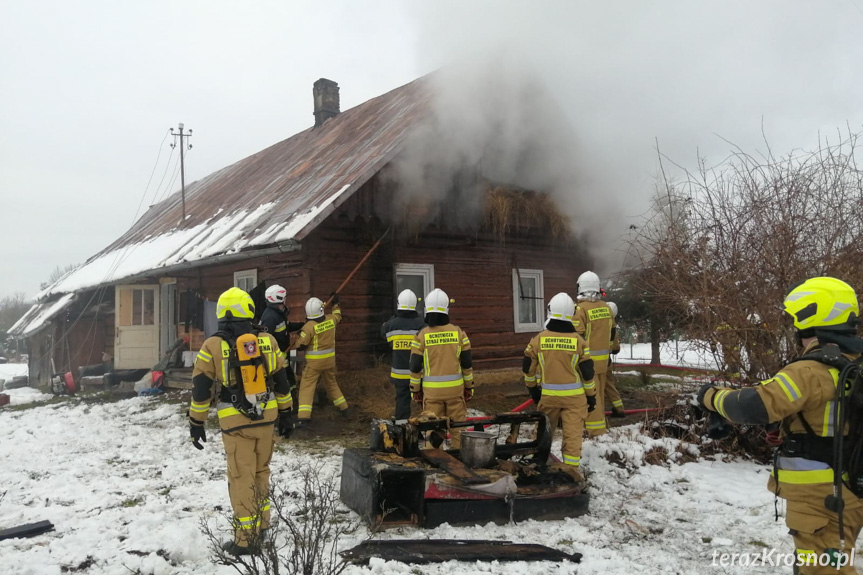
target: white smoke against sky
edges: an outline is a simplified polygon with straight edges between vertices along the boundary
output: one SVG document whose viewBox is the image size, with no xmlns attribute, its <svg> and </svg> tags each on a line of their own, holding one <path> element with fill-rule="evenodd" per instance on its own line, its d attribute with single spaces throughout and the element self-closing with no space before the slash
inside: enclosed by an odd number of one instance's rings
<svg viewBox="0 0 863 575">
<path fill-rule="evenodd" d="M 457 169 L 478 160 L 486 177 L 552 192 L 578 235 L 588 234 L 599 273 L 611 273 L 619 267 L 628 230 L 650 206 L 659 169 L 657 146 L 665 156 L 689 169 L 695 169 L 700 155 L 711 165 L 722 161 L 736 144 L 749 151 L 766 150 L 765 137 L 776 154 L 817 146 L 819 134 L 850 124 L 855 131 L 863 121 L 863 86 L 855 67 L 863 55 L 863 42 L 858 30 L 863 21 L 863 8 L 857 1 L 817 3 L 796 0 L 730 1 L 545 1 L 439 0 L 409 7 L 420 26 L 419 57 L 423 69 L 435 69 L 437 138 L 426 138 L 413 158 L 423 157 L 424 166 L 402 165 L 405 174 L 426 179 L 418 187 L 428 194 L 430 173 L 444 180 L 442 165 Z"/>
</svg>

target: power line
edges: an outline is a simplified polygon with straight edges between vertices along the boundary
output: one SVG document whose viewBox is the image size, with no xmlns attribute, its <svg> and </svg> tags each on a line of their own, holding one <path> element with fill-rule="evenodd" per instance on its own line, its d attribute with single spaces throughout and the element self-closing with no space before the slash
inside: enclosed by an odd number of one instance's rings
<svg viewBox="0 0 863 575">
<path fill-rule="evenodd" d="M 137 219 L 137 217 L 140 211 L 148 191 L 158 164 L 164 144 L 168 136 L 168 131 L 166 131 L 163 139 L 159 146 L 157 157 L 148 180 L 147 184 L 139 202 L 138 206 L 134 215 L 132 219 L 132 225 Z"/>
</svg>

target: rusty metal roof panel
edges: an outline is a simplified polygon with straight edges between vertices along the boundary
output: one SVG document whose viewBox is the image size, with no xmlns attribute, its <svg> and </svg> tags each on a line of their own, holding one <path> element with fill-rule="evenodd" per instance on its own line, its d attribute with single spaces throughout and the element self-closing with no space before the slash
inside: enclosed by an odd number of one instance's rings
<svg viewBox="0 0 863 575">
<path fill-rule="evenodd" d="M 64 293 L 113 282 L 162 267 L 304 238 L 319 223 L 403 149 L 408 134 L 429 113 L 432 84 L 427 76 L 343 112 L 319 126 L 308 129 L 188 185 L 186 189 L 186 220 L 182 224 L 182 204 L 179 192 L 150 208 L 124 235 L 79 267 L 36 296 L 41 299 L 55 293 Z"/>
</svg>

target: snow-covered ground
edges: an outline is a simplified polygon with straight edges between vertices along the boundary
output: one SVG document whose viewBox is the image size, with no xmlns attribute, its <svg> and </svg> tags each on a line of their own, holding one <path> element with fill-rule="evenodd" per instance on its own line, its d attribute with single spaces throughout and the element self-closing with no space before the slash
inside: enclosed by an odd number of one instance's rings
<svg viewBox="0 0 863 575">
<path fill-rule="evenodd" d="M 193 449 L 188 439 L 184 406 L 163 399 L 139 397 L 112 403 L 92 403 L 77 399 L 0 413 L 0 495 L 0 528 L 47 519 L 55 525 L 55 531 L 34 538 L 0 541 L 0 571 L 12 574 L 57 574 L 86 565 L 84 572 L 95 574 L 151 573 L 156 574 L 234 574 L 233 569 L 211 563 L 205 539 L 198 526 L 203 517 L 227 526 L 216 506 L 229 509 L 224 471 L 225 459 L 219 436 L 211 431 L 204 451 Z M 714 552 L 761 553 L 765 546 L 788 552 L 792 546 L 783 522 L 773 522 L 773 496 L 766 491 L 767 467 L 749 462 L 702 461 L 683 464 L 648 465 L 642 462 L 645 451 L 660 444 L 673 454 L 677 445 L 672 439 L 654 440 L 639 434 L 635 426 L 614 428 L 608 436 L 585 443 L 584 464 L 590 475 L 592 495 L 590 515 L 558 521 L 453 528 L 446 525 L 428 531 L 403 527 L 380 534 L 381 538 L 475 538 L 546 544 L 566 552 L 584 553 L 582 564 L 450 563 L 417 567 L 377 560 L 367 567 L 350 566 L 345 573 L 392 574 L 420 573 L 458 575 L 481 573 L 520 574 L 690 574 L 743 572 L 711 565 Z M 289 441 L 283 442 L 272 460 L 273 480 L 282 484 L 296 481 L 290 467 L 298 462 L 317 462 L 326 472 L 339 473 L 341 447 Z M 369 536 L 364 529 L 339 543 L 347 549 Z M 791 573 L 790 568 L 749 567 L 747 573 Z M 603 455 L 616 450 L 627 463 L 626 469 L 609 462 Z"/>
<path fill-rule="evenodd" d="M 14 377 L 28 375 L 28 367 L 26 363 L 8 363 L 4 364 L 0 364 L 0 379 L 10 380 Z"/>
<path fill-rule="evenodd" d="M 696 368 L 701 369 L 717 369 L 715 359 L 705 352 L 706 346 L 692 341 L 667 341 L 660 344 L 661 363 L 664 365 Z M 650 363 L 651 357 L 651 348 L 650 343 L 638 343 L 634 344 L 622 343 L 620 353 L 614 356 L 615 363 L 630 363 L 643 364 Z"/>
<path fill-rule="evenodd" d="M 19 388 L 4 390 L 0 389 L 4 393 L 10 396 L 10 405 L 17 405 L 50 399 L 52 396 L 44 394 L 34 388 L 28 387 Z M 9 364 L 0 364 L 0 379 L 8 381 L 15 377 L 28 375 L 28 364 L 14 363 Z"/>
</svg>

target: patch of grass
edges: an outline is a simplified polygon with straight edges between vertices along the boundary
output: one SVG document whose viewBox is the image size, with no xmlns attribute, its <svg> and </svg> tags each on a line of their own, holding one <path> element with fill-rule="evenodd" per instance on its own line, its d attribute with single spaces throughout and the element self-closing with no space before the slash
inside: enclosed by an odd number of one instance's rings
<svg viewBox="0 0 863 575">
<path fill-rule="evenodd" d="M 557 542 L 557 545 L 564 546 L 570 546 L 574 543 L 573 542 L 572 540 L 565 539 Z"/>
<path fill-rule="evenodd" d="M 713 538 L 711 537 L 702 537 L 701 539 L 703 543 L 704 543 L 708 544 L 712 542 Z"/>
<path fill-rule="evenodd" d="M 752 540 L 748 542 L 750 543 L 748 544 L 758 547 L 767 548 L 768 546 L 767 544 L 759 540 Z"/>
<path fill-rule="evenodd" d="M 122 502 L 121 506 L 125 508 L 135 507 L 139 505 L 144 501 L 143 497 L 136 497 L 134 498 L 128 499 Z"/>
<path fill-rule="evenodd" d="M 87 556 L 87 558 L 79 564 L 74 566 L 61 566 L 61 573 L 87 572 L 95 565 L 95 561 L 92 556 Z"/>
<path fill-rule="evenodd" d="M 645 463 L 653 465 L 658 465 L 667 463 L 668 459 L 668 452 L 664 446 L 654 446 L 645 452 L 643 458 Z"/>
<path fill-rule="evenodd" d="M 56 405 L 67 402 L 70 396 L 61 396 L 63 395 L 53 397 L 45 401 L 34 402 L 16 405 L 14 404 L 8 405 L 3 407 L 2 411 L 22 411 L 48 405 Z"/>
<path fill-rule="evenodd" d="M 166 487 L 162 489 L 157 493 L 160 495 L 165 496 L 169 495 L 172 490 L 172 486 L 166 486 Z"/>
</svg>

